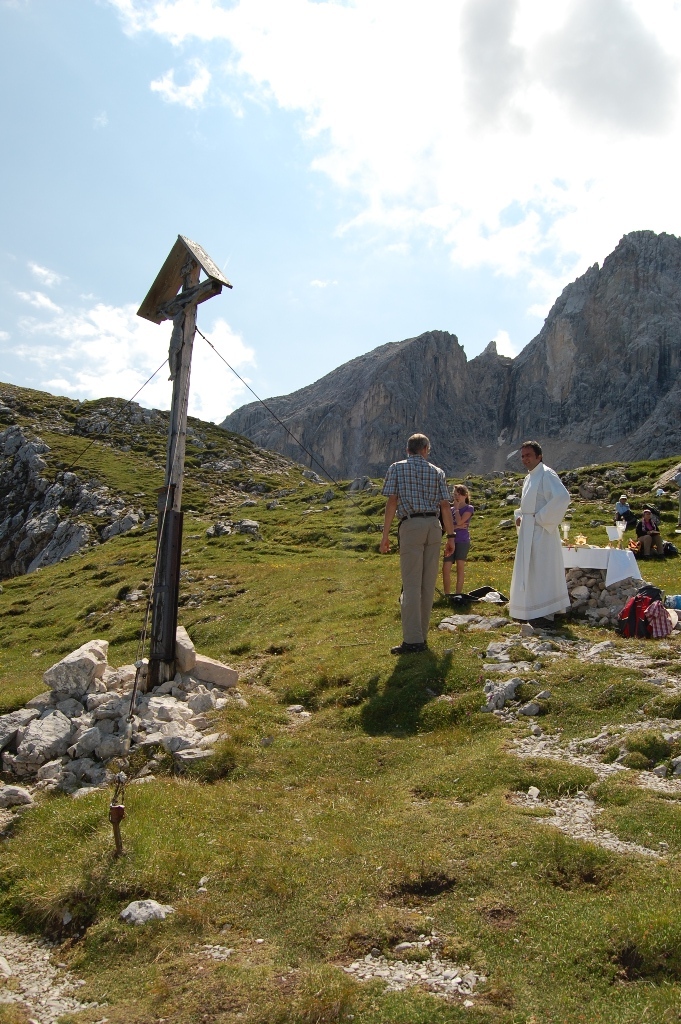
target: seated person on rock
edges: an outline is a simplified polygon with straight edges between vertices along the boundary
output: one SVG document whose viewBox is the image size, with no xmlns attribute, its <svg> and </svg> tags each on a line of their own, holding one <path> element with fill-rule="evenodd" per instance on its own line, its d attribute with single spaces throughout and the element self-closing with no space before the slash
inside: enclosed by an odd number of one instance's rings
<svg viewBox="0 0 681 1024">
<path fill-rule="evenodd" d="M 663 543 L 659 528 L 660 522 L 650 509 L 644 509 L 641 520 L 636 523 L 636 535 L 640 539 L 642 546 L 642 554 L 644 558 L 649 557 L 653 548 L 658 556 L 663 556 Z"/>
<path fill-rule="evenodd" d="M 622 494 L 615 506 L 615 515 L 614 522 L 623 521 L 627 523 L 627 529 L 636 525 L 636 518 L 629 505 L 626 493 Z"/>
</svg>

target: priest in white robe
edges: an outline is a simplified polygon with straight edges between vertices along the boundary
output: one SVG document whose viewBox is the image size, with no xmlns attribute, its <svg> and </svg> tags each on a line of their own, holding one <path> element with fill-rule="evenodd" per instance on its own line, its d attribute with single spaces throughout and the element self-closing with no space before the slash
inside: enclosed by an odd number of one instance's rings
<svg viewBox="0 0 681 1024">
<path fill-rule="evenodd" d="M 570 495 L 555 471 L 544 464 L 540 445 L 536 441 L 522 444 L 521 458 L 528 473 L 523 483 L 521 506 L 515 513 L 518 541 L 510 592 L 509 612 L 513 618 L 523 620 L 553 618 L 554 613 L 563 613 L 570 605 L 566 583 L 561 544 L 558 529 L 570 502 Z"/>
</svg>

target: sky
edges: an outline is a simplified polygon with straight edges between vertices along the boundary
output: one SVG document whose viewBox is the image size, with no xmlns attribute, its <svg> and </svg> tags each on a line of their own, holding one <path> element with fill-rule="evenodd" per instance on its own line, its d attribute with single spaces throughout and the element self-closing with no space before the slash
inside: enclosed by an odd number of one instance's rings
<svg viewBox="0 0 681 1024">
<path fill-rule="evenodd" d="M 550 306 L 566 284 L 608 255 L 627 231 L 645 229 L 681 234 L 679 74 L 681 66 L 681 0 L 363 0 L 0 0 L 0 190 L 0 380 L 84 399 L 115 395 L 128 399 L 165 358 L 170 331 L 135 314 L 179 232 L 200 243 L 235 286 L 199 307 L 199 326 L 262 398 L 291 392 L 378 345 L 438 329 L 456 334 L 470 360 L 494 338 L 501 353 L 514 356 L 538 333 Z M 216 422 L 252 397 L 198 336 L 193 356 L 190 413 Z M 138 398 L 145 405 L 168 408 L 171 385 L 162 371 Z"/>
</svg>

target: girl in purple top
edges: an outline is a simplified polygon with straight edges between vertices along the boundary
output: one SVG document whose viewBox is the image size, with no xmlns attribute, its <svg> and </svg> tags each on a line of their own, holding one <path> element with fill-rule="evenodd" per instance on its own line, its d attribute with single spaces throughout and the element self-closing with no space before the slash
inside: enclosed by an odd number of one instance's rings
<svg viewBox="0 0 681 1024">
<path fill-rule="evenodd" d="M 470 503 L 470 497 L 468 489 L 463 485 L 456 485 L 453 489 L 453 499 L 450 503 L 455 527 L 455 545 L 454 552 L 450 555 L 445 557 L 443 563 L 443 588 L 446 597 L 457 602 L 462 600 L 465 566 L 470 545 L 469 522 L 474 512 L 474 508 Z M 452 562 L 456 562 L 456 593 L 451 595 L 451 568 Z"/>
</svg>

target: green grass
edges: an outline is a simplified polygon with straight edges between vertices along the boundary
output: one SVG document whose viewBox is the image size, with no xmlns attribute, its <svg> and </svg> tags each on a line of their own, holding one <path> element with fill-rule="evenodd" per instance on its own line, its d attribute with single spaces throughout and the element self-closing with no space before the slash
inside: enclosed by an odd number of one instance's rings
<svg viewBox="0 0 681 1024">
<path fill-rule="evenodd" d="M 316 1024 L 354 1020 L 358 1024 L 448 1024 L 459 1021 L 545 1024 L 678 1022 L 681 990 L 679 853 L 681 849 L 681 803 L 619 777 L 599 784 L 589 769 L 541 758 L 518 760 L 510 741 L 527 733 L 527 725 L 507 726 L 481 711 L 480 656 L 495 633 L 440 633 L 434 626 L 450 608 L 436 604 L 427 656 L 395 660 L 386 652 L 400 637 L 398 557 L 382 556 L 361 512 L 337 489 L 330 511 L 305 516 L 327 488 L 300 482 L 299 467 L 257 474 L 266 486 L 296 488 L 271 512 L 262 501 L 242 513 L 261 522 L 262 541 L 236 535 L 207 540 L 205 530 L 218 514 L 236 514 L 243 496 L 210 482 L 210 473 L 192 469 L 187 491 L 180 617 L 199 649 L 238 667 L 248 708 L 232 707 L 214 716 L 226 738 L 213 767 L 179 778 L 166 762 L 154 783 L 128 787 L 123 828 L 126 856 L 114 860 L 106 793 L 77 801 L 54 795 L 17 818 L 1 845 L 0 926 L 60 938 L 59 958 L 88 981 L 80 996 L 108 1003 L 80 1021 L 251 1024 Z M 143 608 L 120 598 L 150 580 L 154 537 L 134 532 L 28 577 L 4 581 L 0 601 L 0 704 L 9 711 L 42 690 L 41 672 L 64 654 L 95 635 L 109 640 L 111 664 L 128 663 L 135 655 Z M 601 727 L 675 709 L 641 674 L 566 659 L 531 671 L 539 686 L 552 690 L 541 725 L 549 734 L 561 727 L 565 739 L 594 735 Z M 358 985 L 338 968 L 375 947 L 385 951 L 434 927 L 445 938 L 445 954 L 489 974 L 470 1010 L 415 990 L 385 995 L 382 984 Z M 508 797 L 532 784 L 548 799 L 587 789 L 604 809 L 597 824 L 646 847 L 668 842 L 669 856 L 658 861 L 611 853 L 534 824 L 543 811 L 516 806 Z M 508 485 L 473 478 L 472 498 L 489 506 L 475 517 L 466 588 L 489 583 L 508 593 L 515 532 L 498 529 Z M 152 501 L 160 454 L 94 447 L 89 472 Z M 117 914 L 130 900 L 148 896 L 173 904 L 177 912 L 166 921 L 133 930 Z M 587 527 L 592 518 L 609 519 L 608 503 L 575 503 L 572 530 L 602 542 L 605 530 Z M 675 754 L 657 735 L 628 735 L 628 750 L 653 760 Z M 645 563 L 645 575 L 671 592 L 679 590 L 677 561 Z M 649 489 L 666 462 L 628 467 L 627 491 Z M 195 956 L 204 942 L 220 943 L 236 950 L 225 964 Z M 74 437 L 54 434 L 51 458 L 67 464 Z M 576 622 L 567 631 L 595 642 L 613 634 Z M 314 715 L 294 728 L 285 707 L 302 702 Z M 381 500 L 367 495 L 355 500 L 380 522 Z M 634 651 L 660 650 L 645 641 L 617 641 Z M 196 892 L 201 876 L 209 876 L 206 893 Z"/>
</svg>

